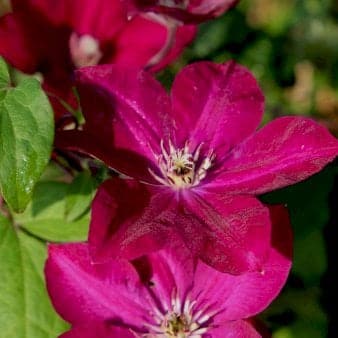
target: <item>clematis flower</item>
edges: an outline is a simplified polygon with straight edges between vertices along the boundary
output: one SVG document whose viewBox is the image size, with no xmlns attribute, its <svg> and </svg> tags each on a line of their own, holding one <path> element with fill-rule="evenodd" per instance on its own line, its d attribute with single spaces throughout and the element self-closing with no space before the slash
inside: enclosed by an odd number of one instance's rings
<svg viewBox="0 0 338 338">
<path fill-rule="evenodd" d="M 137 12 L 137 10 L 159 14 L 171 17 L 181 22 L 190 22 L 199 23 L 216 17 L 221 15 L 236 5 L 240 0 L 167 0 L 130 0 L 129 4 L 131 12 Z"/>
<path fill-rule="evenodd" d="M 196 262 L 183 245 L 162 250 L 142 257 L 135 261 L 115 260 L 102 264 L 92 264 L 87 244 L 50 245 L 48 258 L 45 270 L 48 290 L 55 308 L 62 317 L 73 325 L 72 329 L 60 337 L 65 338 L 106 338 L 110 337 L 131 338 L 230 338 L 241 337 L 254 338 L 260 336 L 248 319 L 265 309 L 278 294 L 286 281 L 291 265 L 291 235 L 288 216 L 283 207 L 275 206 L 271 210 L 274 223 L 272 239 L 269 255 L 260 272 L 249 272 L 236 276 L 223 273 L 213 269 L 200 261 Z"/>
<path fill-rule="evenodd" d="M 89 242 L 93 259 L 100 263 L 112 257 L 123 257 L 131 259 L 161 248 L 167 241 L 181 240 L 188 246 L 192 253 L 211 266 L 224 272 L 239 273 L 250 270 L 259 270 L 265 259 L 270 241 L 270 220 L 267 210 L 255 196 L 305 179 L 320 170 L 336 156 L 338 151 L 338 142 L 327 130 L 310 119 L 297 117 L 285 117 L 277 119 L 256 132 L 263 113 L 264 101 L 262 93 L 255 80 L 247 69 L 232 62 L 217 64 L 209 62 L 199 62 L 186 67 L 175 77 L 170 98 L 159 83 L 146 73 L 110 66 L 83 69 L 77 72 L 77 82 L 86 122 L 83 131 L 67 131 L 57 135 L 56 146 L 84 152 L 100 159 L 116 170 L 135 179 L 123 180 L 118 178 L 105 182 L 100 188 L 93 203 Z"/>
<path fill-rule="evenodd" d="M 44 78 L 44 87 L 49 94 L 52 101 L 61 115 L 64 111 L 56 98 L 60 98 L 74 106 L 77 102 L 71 91 L 73 80 L 73 71 L 77 68 L 105 63 L 114 63 L 142 67 L 153 66 L 154 70 L 164 66 L 178 56 L 186 44 L 191 41 L 195 33 L 195 26 L 180 26 L 175 32 L 173 43 L 166 49 L 165 53 L 160 53 L 167 40 L 168 27 L 141 14 L 128 18 L 127 8 L 118 0 L 75 0 L 71 1 L 63 0 L 54 1 L 40 0 L 12 0 L 12 12 L 0 18 L 0 55 L 4 56 L 14 67 L 26 73 L 41 72 Z M 163 58 L 155 57 L 159 52 Z M 154 63 L 153 57 L 158 61 Z"/>
</svg>

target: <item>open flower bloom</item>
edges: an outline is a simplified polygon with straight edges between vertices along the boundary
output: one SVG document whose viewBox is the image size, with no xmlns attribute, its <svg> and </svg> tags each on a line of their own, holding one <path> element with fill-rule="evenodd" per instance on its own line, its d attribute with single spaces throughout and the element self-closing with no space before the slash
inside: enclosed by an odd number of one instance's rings
<svg viewBox="0 0 338 338">
<path fill-rule="evenodd" d="M 221 15 L 236 5 L 239 0 L 127 0 L 131 8 L 135 13 L 138 10 L 160 14 L 174 18 L 179 21 L 184 22 L 192 22 L 197 23 L 211 19 Z"/>
<path fill-rule="evenodd" d="M 265 260 L 270 239 L 270 222 L 267 210 L 255 196 L 302 180 L 317 172 L 337 155 L 338 142 L 327 130 L 310 119 L 295 117 L 285 117 L 277 119 L 256 132 L 263 113 L 263 96 L 255 80 L 247 69 L 234 63 L 216 64 L 209 62 L 199 62 L 186 67 L 175 77 L 170 98 L 161 85 L 148 74 L 112 66 L 91 67 L 78 71 L 78 87 L 86 122 L 83 131 L 67 131 L 57 135 L 56 146 L 86 152 L 99 158 L 118 171 L 135 179 L 125 180 L 117 178 L 106 182 L 101 186 L 93 203 L 89 242 L 94 261 L 101 262 L 112 257 L 123 257 L 131 259 L 160 248 L 169 240 L 174 241 L 178 237 L 190 248 L 191 252 L 213 267 L 225 272 L 238 273 L 249 270 L 257 270 Z"/>
<path fill-rule="evenodd" d="M 45 269 L 49 294 L 58 313 L 73 326 L 72 330 L 62 336 L 62 338 L 136 338 L 218 338 L 261 337 L 247 319 L 264 310 L 277 295 L 286 281 L 291 264 L 291 233 L 288 221 L 288 215 L 283 207 L 276 206 L 271 209 L 273 222 L 272 241 L 268 257 L 261 271 L 249 272 L 236 276 L 222 273 L 206 265 L 200 261 L 195 262 L 183 245 L 164 249 L 142 257 L 131 263 L 125 260 L 115 260 L 102 264 L 93 264 L 90 258 L 87 244 L 49 245 L 49 256 Z"/>
<path fill-rule="evenodd" d="M 161 67 L 173 60 L 192 39 L 195 33 L 195 26 L 180 26 L 177 30 L 172 44 L 155 64 L 152 60 L 161 51 L 167 40 L 168 30 L 166 26 L 142 15 L 136 15 L 132 18 L 128 18 L 127 8 L 118 0 L 59 0 L 55 1 L 37 0 L 11 0 L 13 11 L 0 18 L 0 55 L 4 56 L 13 66 L 26 73 L 41 72 L 44 77 L 44 87 L 51 95 L 51 99 L 55 96 L 59 97 L 71 104 L 75 102 L 75 98 L 70 91 L 74 69 L 104 63 L 114 63 L 142 67 L 150 66 Z"/>
</svg>

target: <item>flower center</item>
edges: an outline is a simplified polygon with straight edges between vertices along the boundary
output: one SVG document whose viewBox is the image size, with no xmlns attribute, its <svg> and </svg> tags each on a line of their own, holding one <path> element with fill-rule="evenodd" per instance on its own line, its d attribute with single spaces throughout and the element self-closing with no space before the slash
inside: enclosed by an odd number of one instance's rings
<svg viewBox="0 0 338 338">
<path fill-rule="evenodd" d="M 86 35 L 79 36 L 75 33 L 72 33 L 70 37 L 69 44 L 70 52 L 73 63 L 78 68 L 97 65 L 102 57 L 102 54 L 99 47 L 99 42 L 94 38 L 90 35 L 84 34 Z"/>
<path fill-rule="evenodd" d="M 207 171 L 212 165 L 216 155 L 211 151 L 208 154 L 201 162 L 200 157 L 200 152 L 202 145 L 201 143 L 192 154 L 190 151 L 188 142 L 186 142 L 184 148 L 175 149 L 170 140 L 169 143 L 169 153 L 165 148 L 162 139 L 161 144 L 162 154 L 157 156 L 157 160 L 162 177 L 158 176 L 150 169 L 149 170 L 153 177 L 159 182 L 166 185 L 178 188 L 184 188 L 198 185 L 206 176 Z"/>
<path fill-rule="evenodd" d="M 190 331 L 189 324 L 186 317 L 183 315 L 179 315 L 175 313 L 170 313 L 165 319 L 162 324 L 162 328 L 167 337 L 170 338 L 180 337 L 185 338 L 187 333 Z"/>
<path fill-rule="evenodd" d="M 196 302 L 191 302 L 188 298 L 182 303 L 180 299 L 177 296 L 172 298 L 170 309 L 164 314 L 155 308 L 154 318 L 157 325 L 149 325 L 150 332 L 142 337 L 149 338 L 202 338 L 203 334 L 207 332 L 209 321 L 214 314 L 205 314 L 204 310 L 195 311 Z"/>
</svg>

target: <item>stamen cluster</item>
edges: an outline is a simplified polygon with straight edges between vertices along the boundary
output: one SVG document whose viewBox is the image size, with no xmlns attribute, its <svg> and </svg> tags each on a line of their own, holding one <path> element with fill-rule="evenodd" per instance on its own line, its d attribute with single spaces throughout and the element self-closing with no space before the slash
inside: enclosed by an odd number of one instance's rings
<svg viewBox="0 0 338 338">
<path fill-rule="evenodd" d="M 208 325 L 210 320 L 215 313 L 206 314 L 204 310 L 195 310 L 196 301 L 191 301 L 187 298 L 183 303 L 178 296 L 173 296 L 170 309 L 163 313 L 159 310 L 155 308 L 154 315 L 154 319 L 157 325 L 149 325 L 148 328 L 152 333 L 146 334 L 144 338 L 202 338 L 202 335 L 208 331 Z"/>
<path fill-rule="evenodd" d="M 201 162 L 200 159 L 200 154 L 203 143 L 198 146 L 194 152 L 191 152 L 189 148 L 189 144 L 188 140 L 183 148 L 176 149 L 169 139 L 169 152 L 165 149 L 163 139 L 161 145 L 162 154 L 157 156 L 157 162 L 162 176 L 156 175 L 150 168 L 149 170 L 153 177 L 159 182 L 166 185 L 178 188 L 185 188 L 198 185 L 206 176 L 207 172 L 211 167 L 215 159 L 215 155 L 211 150 L 208 154 Z"/>
</svg>

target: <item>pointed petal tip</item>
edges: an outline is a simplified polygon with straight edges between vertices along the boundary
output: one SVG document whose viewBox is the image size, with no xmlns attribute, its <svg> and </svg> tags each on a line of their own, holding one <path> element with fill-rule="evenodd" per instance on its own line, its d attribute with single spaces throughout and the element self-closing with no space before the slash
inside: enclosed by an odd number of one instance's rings
<svg viewBox="0 0 338 338">
<path fill-rule="evenodd" d="M 173 112 L 177 126 L 176 131 L 179 142 L 183 144 L 189 138 L 192 143 L 192 147 L 197 147 L 201 142 L 205 142 L 209 147 L 215 151 L 218 160 L 224 158 L 229 150 L 254 132 L 260 124 L 264 110 L 264 96 L 256 80 L 247 68 L 231 61 L 219 64 L 208 61 L 199 61 L 186 66 L 177 74 L 172 87 Z M 242 124 L 243 120 L 247 122 Z"/>
</svg>

